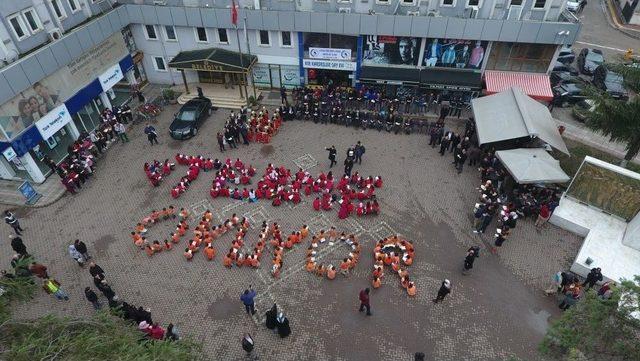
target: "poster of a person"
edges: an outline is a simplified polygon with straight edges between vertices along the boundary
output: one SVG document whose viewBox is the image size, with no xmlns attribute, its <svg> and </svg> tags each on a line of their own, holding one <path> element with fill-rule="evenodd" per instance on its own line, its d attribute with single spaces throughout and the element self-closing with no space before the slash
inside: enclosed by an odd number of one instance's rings
<svg viewBox="0 0 640 361">
<path fill-rule="evenodd" d="M 366 47 L 364 52 L 363 61 L 366 64 L 380 64 L 403 65 L 417 65 L 418 61 L 419 43 L 419 39 L 407 37 L 381 36 L 369 35 L 366 39 Z"/>
<path fill-rule="evenodd" d="M 44 84 L 40 82 L 36 82 L 31 89 L 24 92 L 23 97 L 11 102 L 11 104 L 16 104 L 14 110 L 10 110 L 9 114 L 16 114 L 14 115 L 6 115 L 0 116 L 0 125 L 10 139 L 17 135 L 32 124 L 40 119 L 56 107 L 62 104 L 59 95 L 55 94 Z"/>
<path fill-rule="evenodd" d="M 462 69 L 477 69 L 481 68 L 484 58 L 487 42 L 451 39 L 441 39 L 433 38 L 426 40 L 424 55 L 423 65 L 427 67 L 448 67 Z M 475 47 L 471 48 L 475 43 Z"/>
</svg>

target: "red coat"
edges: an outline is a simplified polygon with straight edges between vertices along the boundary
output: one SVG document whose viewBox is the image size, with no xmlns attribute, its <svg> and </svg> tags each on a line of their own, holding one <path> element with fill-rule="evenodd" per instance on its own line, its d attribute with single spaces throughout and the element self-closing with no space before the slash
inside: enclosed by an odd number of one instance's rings
<svg viewBox="0 0 640 361">
<path fill-rule="evenodd" d="M 313 207 L 316 211 L 320 211 L 320 207 L 321 203 L 319 198 L 316 198 L 313 202 Z"/>
</svg>

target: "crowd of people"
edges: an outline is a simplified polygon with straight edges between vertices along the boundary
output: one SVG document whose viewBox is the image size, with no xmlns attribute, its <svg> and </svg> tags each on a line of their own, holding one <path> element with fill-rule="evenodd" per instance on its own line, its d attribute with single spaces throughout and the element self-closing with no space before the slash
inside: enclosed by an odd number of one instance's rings
<svg viewBox="0 0 640 361">
<path fill-rule="evenodd" d="M 375 261 L 373 273 L 372 285 L 374 289 L 379 288 L 384 275 L 384 266 L 390 266 L 394 273 L 397 273 L 400 278 L 400 284 L 407 292 L 409 296 L 415 296 L 417 291 L 415 283 L 411 281 L 407 270 L 402 268 L 401 264 L 408 266 L 412 265 L 415 255 L 415 251 L 412 243 L 395 235 L 378 241 L 374 249 L 374 257 Z"/>
<path fill-rule="evenodd" d="M 250 112 L 244 105 L 238 112 L 231 111 L 229 118 L 225 123 L 224 127 L 222 132 L 217 133 L 217 139 L 220 151 L 224 152 L 227 146 L 235 149 L 241 140 L 246 145 L 253 141 L 263 143 L 269 143 L 271 139 L 278 131 L 284 120 L 290 120 L 290 114 L 282 107 L 276 108 L 271 115 L 269 111 L 264 105 L 257 113 L 254 109 Z"/>
<path fill-rule="evenodd" d="M 330 280 L 334 280 L 338 272 L 347 278 L 349 272 L 356 266 L 360 258 L 361 246 L 354 234 L 347 235 L 343 231 L 339 236 L 335 227 L 331 227 L 329 231 L 321 230 L 315 235 L 312 236 L 311 243 L 306 252 L 306 262 L 305 269 L 309 272 L 313 273 L 320 277 L 325 277 Z M 339 266 L 339 270 L 332 264 L 318 264 L 316 257 L 318 254 L 318 247 L 326 242 L 331 247 L 337 242 L 342 245 L 346 245 L 350 252 L 341 262 Z"/>
</svg>

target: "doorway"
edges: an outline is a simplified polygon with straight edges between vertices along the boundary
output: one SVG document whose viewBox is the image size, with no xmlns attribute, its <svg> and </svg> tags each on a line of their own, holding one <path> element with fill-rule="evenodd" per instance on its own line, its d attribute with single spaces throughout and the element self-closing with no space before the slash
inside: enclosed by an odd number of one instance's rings
<svg viewBox="0 0 640 361">
<path fill-rule="evenodd" d="M 218 72 L 198 71 L 199 82 L 203 83 L 224 84 L 225 80 L 225 76 L 224 75 L 225 73 Z"/>
</svg>

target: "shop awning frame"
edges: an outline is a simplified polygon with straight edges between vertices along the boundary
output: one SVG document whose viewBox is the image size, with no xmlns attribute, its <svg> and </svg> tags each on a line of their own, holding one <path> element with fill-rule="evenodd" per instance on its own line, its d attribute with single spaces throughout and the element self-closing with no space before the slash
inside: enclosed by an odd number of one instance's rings
<svg viewBox="0 0 640 361">
<path fill-rule="evenodd" d="M 179 53 L 169 62 L 168 66 L 175 69 L 182 70 L 204 71 L 230 73 L 248 73 L 258 60 L 257 56 L 245 54 L 240 55 L 240 53 L 224 49 L 214 48 L 209 48 L 200 50 L 184 51 Z M 242 56 L 242 62 L 240 59 Z"/>
<path fill-rule="evenodd" d="M 484 75 L 486 86 L 486 93 L 488 95 L 502 92 L 512 87 L 517 87 L 523 90 L 525 94 L 537 100 L 546 101 L 551 101 L 553 97 L 549 76 L 543 73 L 529 73 L 504 71 L 486 70 Z"/>
<path fill-rule="evenodd" d="M 467 91 L 480 90 L 482 87 L 482 75 L 480 72 L 465 70 L 458 70 L 438 68 L 423 68 L 420 73 L 420 82 L 421 86 L 431 89 L 440 89 L 458 91 Z"/>
<path fill-rule="evenodd" d="M 384 67 L 368 66 L 362 66 L 359 81 L 372 82 L 380 84 L 401 85 L 419 85 L 420 79 L 420 70 L 415 68 Z"/>
</svg>

